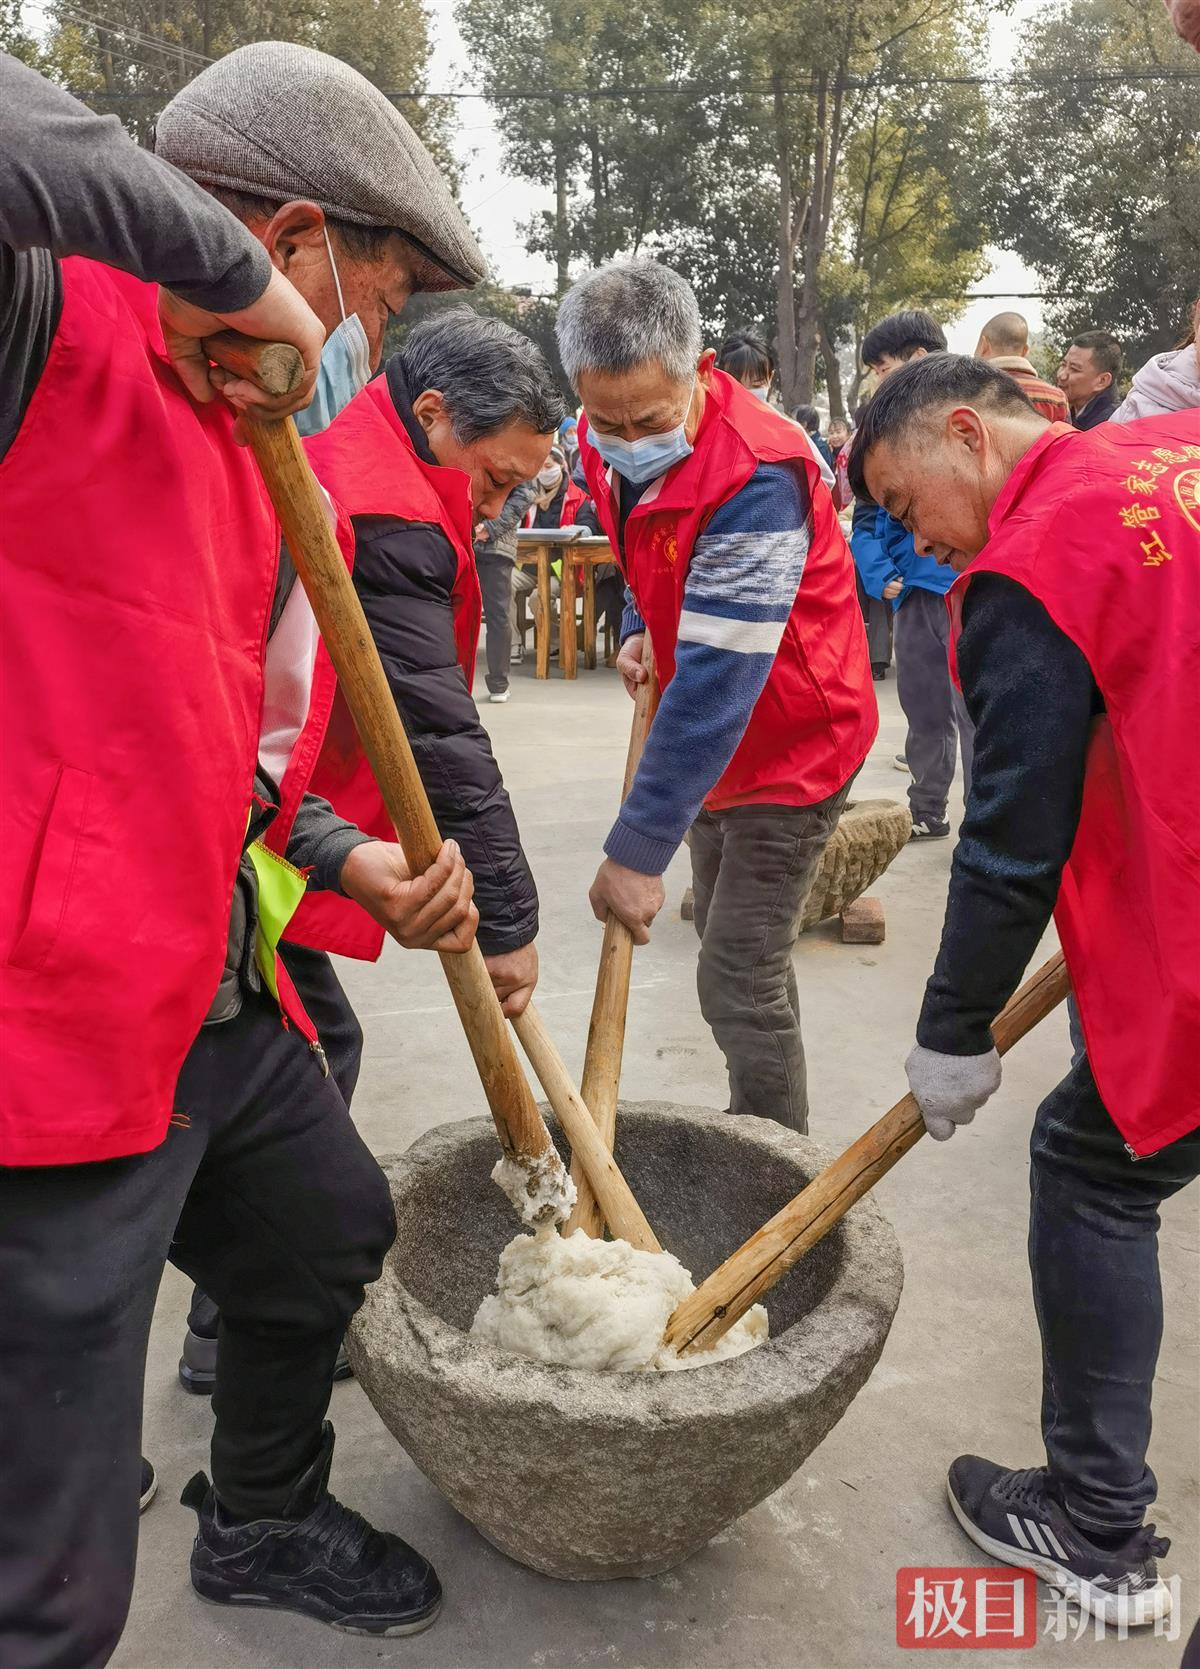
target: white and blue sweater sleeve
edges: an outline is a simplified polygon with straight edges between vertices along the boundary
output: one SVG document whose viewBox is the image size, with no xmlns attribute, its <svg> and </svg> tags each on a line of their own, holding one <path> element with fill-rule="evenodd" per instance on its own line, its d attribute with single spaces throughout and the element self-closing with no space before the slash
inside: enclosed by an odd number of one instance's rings
<svg viewBox="0 0 1200 1669">
<path fill-rule="evenodd" d="M 801 582 L 810 542 L 809 500 L 802 476 L 785 464 L 760 464 L 748 484 L 713 515 L 693 549 L 685 584 L 676 649 L 675 673 L 662 698 L 632 788 L 603 848 L 618 863 L 646 874 L 662 874 L 705 800 L 732 760 L 767 680 Z"/>
</svg>

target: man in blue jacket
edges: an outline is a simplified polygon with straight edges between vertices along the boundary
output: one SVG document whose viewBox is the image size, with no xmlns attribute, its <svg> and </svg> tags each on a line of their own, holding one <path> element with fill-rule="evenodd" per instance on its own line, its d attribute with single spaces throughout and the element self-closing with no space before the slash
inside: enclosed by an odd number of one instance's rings
<svg viewBox="0 0 1200 1669">
<path fill-rule="evenodd" d="M 970 787 L 973 729 L 960 692 L 953 686 L 948 663 L 949 622 L 944 597 L 956 575 L 915 551 L 913 538 L 900 523 L 872 500 L 859 497 L 853 514 L 851 548 L 865 591 L 890 603 L 895 612 L 895 650 L 898 696 L 909 725 L 904 757 L 912 777 L 909 793 L 914 839 L 945 838 L 951 830 L 945 811 L 958 751 L 962 754 L 965 799 Z M 945 352 L 947 343 L 939 324 L 923 310 L 907 310 L 891 316 L 869 330 L 863 344 L 863 358 L 881 383 L 898 366 L 933 352 Z"/>
</svg>

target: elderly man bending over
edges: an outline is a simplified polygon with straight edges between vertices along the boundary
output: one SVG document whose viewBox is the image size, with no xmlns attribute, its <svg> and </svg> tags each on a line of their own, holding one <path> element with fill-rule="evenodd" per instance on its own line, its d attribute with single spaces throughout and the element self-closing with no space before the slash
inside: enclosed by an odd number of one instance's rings
<svg viewBox="0 0 1200 1669">
<path fill-rule="evenodd" d="M 307 443 L 320 480 L 352 519 L 355 533 L 354 581 L 440 829 L 459 844 L 473 875 L 479 939 L 495 987 L 510 1017 L 523 1011 L 537 983 L 538 898 L 507 792 L 471 694 L 481 617 L 481 593 L 471 538 L 477 520 L 496 516 L 514 488 L 540 471 L 565 408 L 551 370 L 536 345 L 507 325 L 462 307 L 436 316 L 416 328 L 379 377 L 360 393 L 326 432 Z M 336 703 L 313 777 L 313 789 L 367 833 L 385 839 L 392 825 L 346 707 Z M 379 919 L 351 897 L 329 892 L 304 899 L 287 931 L 290 941 L 366 960 L 378 958 L 385 938 Z"/>
<path fill-rule="evenodd" d="M 772 1117 L 802 1132 L 808 1126 L 806 1071 L 792 954 L 804 895 L 878 725 L 868 655 L 848 548 L 804 433 L 715 367 L 713 350 L 703 350 L 696 297 L 680 275 L 652 261 L 600 268 L 577 283 L 561 303 L 557 333 L 565 367 L 584 406 L 580 456 L 601 523 L 620 558 L 630 591 L 619 664 L 631 695 L 642 677 L 643 633 L 650 632 L 664 696 L 630 794 L 608 838 L 590 898 L 598 919 L 614 911 L 643 944 L 663 899 L 662 874 L 689 829 L 700 953 L 698 979 L 701 1007 L 728 1062 L 732 1111 Z"/>
</svg>

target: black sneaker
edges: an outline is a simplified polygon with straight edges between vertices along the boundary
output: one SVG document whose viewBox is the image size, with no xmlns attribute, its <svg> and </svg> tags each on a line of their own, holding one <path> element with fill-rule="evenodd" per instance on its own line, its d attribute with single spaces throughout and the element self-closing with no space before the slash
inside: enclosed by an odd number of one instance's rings
<svg viewBox="0 0 1200 1669">
<path fill-rule="evenodd" d="M 185 1334 L 183 1349 L 178 1365 L 178 1378 L 184 1389 L 196 1395 L 212 1395 L 216 1382 L 217 1338 L 197 1334 L 189 1327 Z M 353 1377 L 353 1372 L 344 1343 L 338 1353 L 332 1377 L 335 1382 Z"/>
<path fill-rule="evenodd" d="M 948 838 L 950 832 L 950 823 L 946 820 L 938 819 L 928 815 L 913 821 L 910 839 L 915 840 Z"/>
<path fill-rule="evenodd" d="M 158 1484 L 155 1470 L 151 1462 L 143 1455 L 141 1462 L 139 1513 L 144 1512 L 150 1504 L 157 1492 Z"/>
<path fill-rule="evenodd" d="M 1042 1580 L 1063 1591 L 1080 1608 L 1120 1628 L 1153 1624 L 1170 1614 L 1172 1591 L 1158 1576 L 1156 1560 L 1168 1552 L 1169 1540 L 1156 1536 L 1154 1525 L 1138 1527 L 1116 1550 L 1096 1546 L 1068 1516 L 1044 1467 L 1013 1471 L 974 1455 L 956 1458 L 948 1472 L 948 1492 L 951 1509 L 968 1536 L 988 1554 L 1006 1563 L 1033 1570 Z"/>
<path fill-rule="evenodd" d="M 432 1625 L 441 1607 L 441 1587 L 431 1564 L 395 1535 L 375 1530 L 361 1516 L 337 1502 L 327 1488 L 335 1435 L 327 1422 L 319 1454 L 295 1486 L 283 1517 L 242 1522 L 231 1519 L 221 1506 L 205 1473 L 196 1473 L 183 1492 L 181 1502 L 197 1511 L 198 1529 L 190 1561 L 191 1582 L 198 1595 L 218 1603 L 251 1605 L 302 1612 L 348 1633 L 390 1637 L 417 1633 Z"/>
</svg>

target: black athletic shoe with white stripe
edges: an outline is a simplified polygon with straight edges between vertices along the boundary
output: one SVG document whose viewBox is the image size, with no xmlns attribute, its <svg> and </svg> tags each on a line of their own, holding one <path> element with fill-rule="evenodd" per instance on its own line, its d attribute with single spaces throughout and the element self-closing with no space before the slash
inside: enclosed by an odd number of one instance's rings
<svg viewBox="0 0 1200 1669">
<path fill-rule="evenodd" d="M 948 1471 L 949 1504 L 966 1534 L 983 1550 L 1002 1562 L 1033 1570 L 1041 1579 L 1066 1593 L 1080 1608 L 1119 1628 L 1152 1624 L 1171 1611 L 1171 1590 L 1158 1576 L 1156 1560 L 1166 1554 L 1170 1542 L 1155 1535 L 1153 1525 L 1139 1527 L 1116 1549 L 1103 1548 L 1090 1541 L 1066 1514 L 1045 1467 L 1010 1471 L 976 1455 L 956 1458 Z"/>
</svg>

